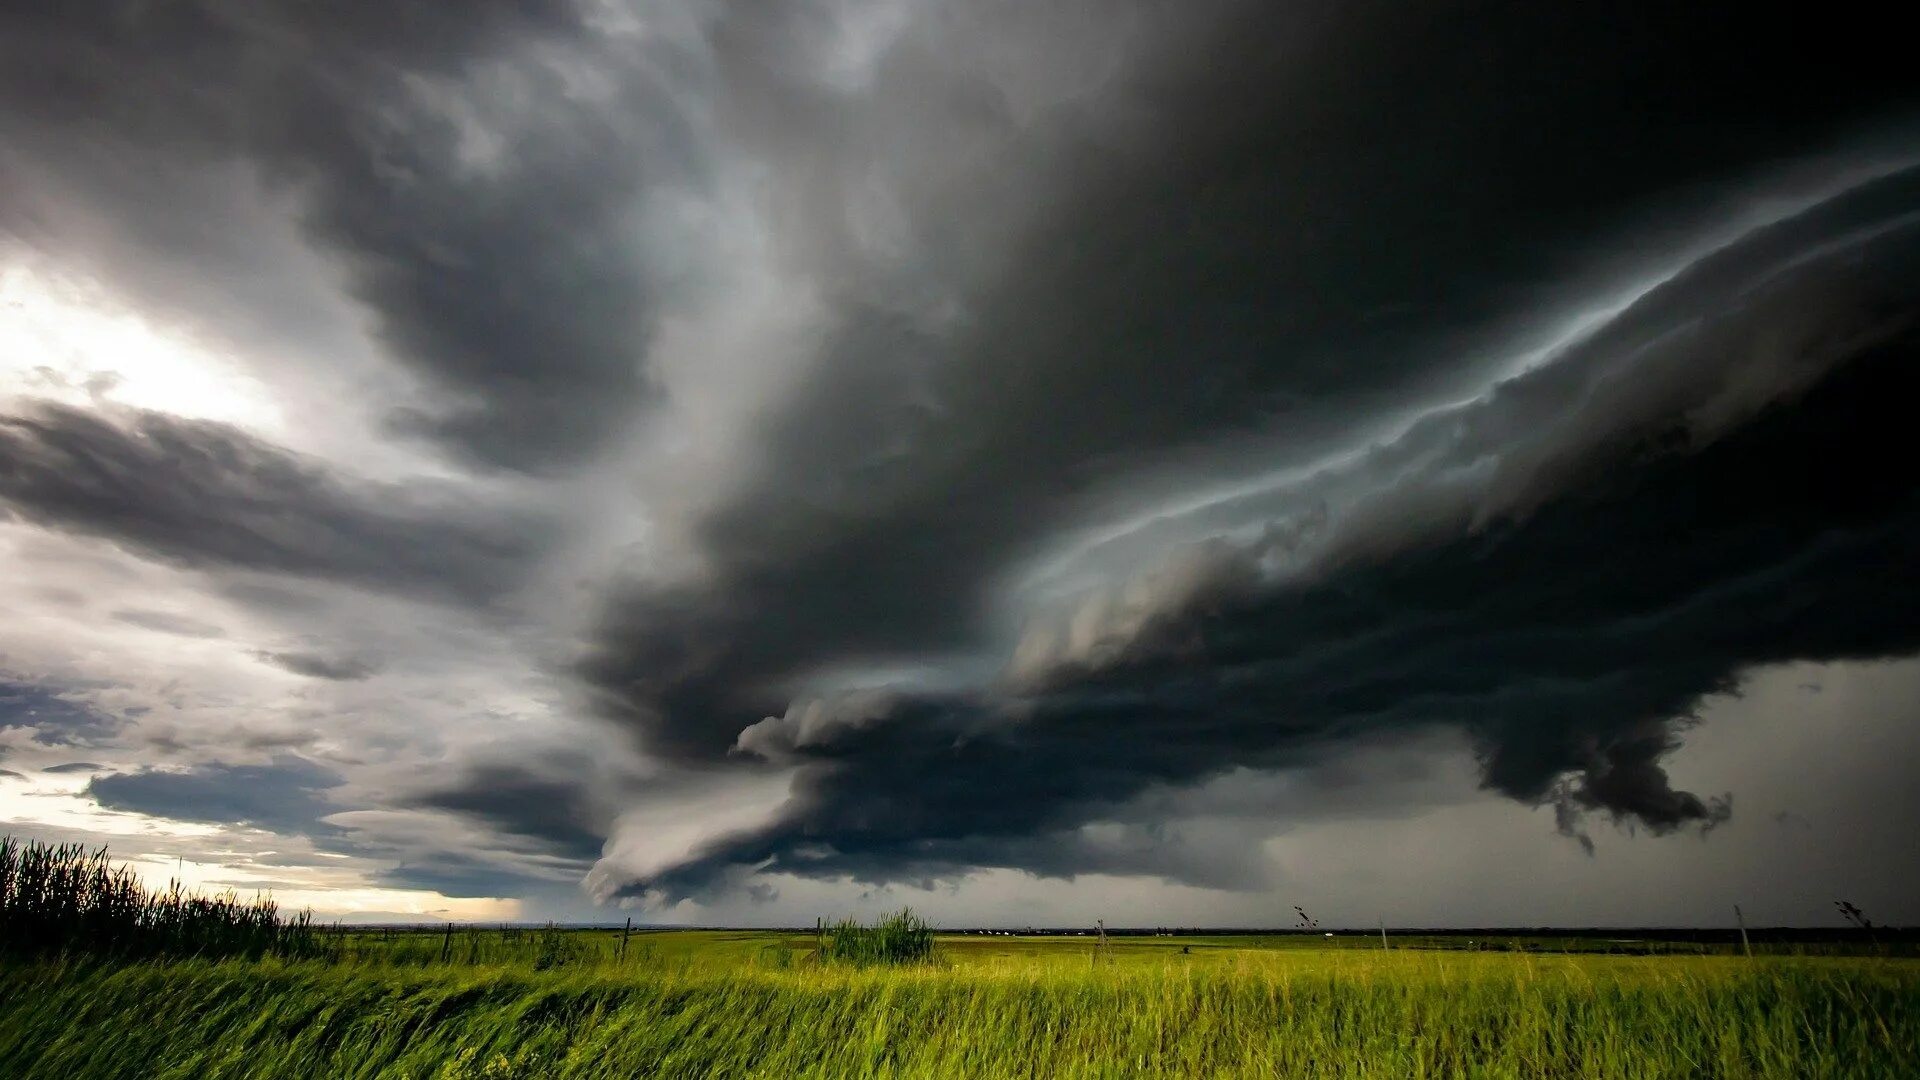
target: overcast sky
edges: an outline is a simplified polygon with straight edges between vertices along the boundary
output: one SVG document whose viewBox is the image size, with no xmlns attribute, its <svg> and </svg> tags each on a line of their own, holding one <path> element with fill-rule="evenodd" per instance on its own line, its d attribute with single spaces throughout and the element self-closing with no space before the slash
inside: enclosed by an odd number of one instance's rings
<svg viewBox="0 0 1920 1080">
<path fill-rule="evenodd" d="M 155 881 L 261 890 L 330 918 L 597 919 L 781 925 L 911 903 L 944 924 L 1288 925 L 1297 903 L 1331 925 L 1682 924 L 1833 923 L 1842 897 L 1883 921 L 1920 921 L 1920 486 L 1913 474 L 1920 308 L 1920 81 L 1904 40 L 1845 10 L 1771 21 L 1749 5 L 849 0 L 478 0 L 464 5 L 103 0 L 7 7 L 0 20 L 0 830 L 109 847 Z"/>
</svg>

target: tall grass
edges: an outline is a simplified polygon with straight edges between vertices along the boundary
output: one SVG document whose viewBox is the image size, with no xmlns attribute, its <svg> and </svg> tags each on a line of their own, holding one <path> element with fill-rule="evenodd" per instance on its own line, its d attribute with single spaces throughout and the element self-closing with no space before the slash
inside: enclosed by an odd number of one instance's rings
<svg viewBox="0 0 1920 1080">
<path fill-rule="evenodd" d="M 309 912 L 283 920 L 273 900 L 262 897 L 243 902 L 231 891 L 210 896 L 185 892 L 176 880 L 165 892 L 148 892 L 130 868 L 111 864 L 105 847 L 90 852 L 80 845 L 52 845 L 0 836 L 0 954 L 16 960 L 62 955 L 138 959 L 197 956 L 215 957 L 312 956 L 319 952 L 319 941 Z"/>
<path fill-rule="evenodd" d="M 1874 1078 L 1920 1075 L 1920 969 L 1906 962 L 1870 959 L 1548 957 L 1302 949 L 1198 963 L 1170 951 L 1162 962 L 1089 968 L 1081 945 L 999 965 L 803 966 L 772 972 L 748 962 L 663 971 L 593 964 L 543 971 L 450 965 L 402 968 L 265 961 L 21 967 L 0 978 L 0 1076 L 16 1079 L 295 1077 L 527 1078 L 702 1077 L 1252 1077 L 1373 1078 L 1693 1077 Z"/>
<path fill-rule="evenodd" d="M 833 925 L 824 932 L 818 954 L 821 962 L 863 965 L 924 963 L 932 958 L 934 949 L 934 931 L 932 925 L 908 908 L 895 914 L 877 919 L 873 924 L 865 924 L 850 918 Z"/>
</svg>

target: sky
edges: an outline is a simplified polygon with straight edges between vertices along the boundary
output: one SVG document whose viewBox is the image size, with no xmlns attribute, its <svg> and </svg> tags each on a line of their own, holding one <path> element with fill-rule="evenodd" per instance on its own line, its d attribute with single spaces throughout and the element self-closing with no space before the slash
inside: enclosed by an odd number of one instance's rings
<svg viewBox="0 0 1920 1080">
<path fill-rule="evenodd" d="M 945 926 L 1289 925 L 1299 904 L 1328 926 L 1681 925 L 1838 925 L 1838 898 L 1885 922 L 1920 922 L 1920 485 L 1912 470 L 1920 349 L 1920 79 L 1902 41 L 1844 2 L 1789 21 L 1743 5 L 847 0 L 476 0 L 464 5 L 100 0 L 0 12 L 0 832 L 107 847 L 153 882 L 262 893 L 330 919 L 790 925 L 911 905 Z"/>
</svg>

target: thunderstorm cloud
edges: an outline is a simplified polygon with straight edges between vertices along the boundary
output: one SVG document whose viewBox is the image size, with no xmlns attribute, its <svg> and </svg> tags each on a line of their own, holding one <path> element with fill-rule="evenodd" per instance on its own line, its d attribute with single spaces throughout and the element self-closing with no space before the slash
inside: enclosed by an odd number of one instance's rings
<svg viewBox="0 0 1920 1080">
<path fill-rule="evenodd" d="M 101 1 L 0 14 L 0 549 L 0 808 L 7 830 L 241 859 L 376 910 L 587 916 L 614 902 L 680 921 L 788 921 L 919 892 L 950 922 L 1114 917 L 1271 924 L 1294 901 L 1370 902 L 1398 872 L 1402 922 L 1694 921 L 1768 875 L 1848 882 L 1876 910 L 1913 912 L 1920 879 L 1888 858 L 1919 812 L 1901 768 L 1920 741 L 1920 488 L 1909 466 L 1920 357 L 1920 82 L 1900 40 L 1848 5 L 1785 21 L 1736 4 L 941 3 L 936 0 L 486 0 L 466 5 Z M 1826 899 L 1786 892 L 1779 921 L 1822 917 Z"/>
</svg>

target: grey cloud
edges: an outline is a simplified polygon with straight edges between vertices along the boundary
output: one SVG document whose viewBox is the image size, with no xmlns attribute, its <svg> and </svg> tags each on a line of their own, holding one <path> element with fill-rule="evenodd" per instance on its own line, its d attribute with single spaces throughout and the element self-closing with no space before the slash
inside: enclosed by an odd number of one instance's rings
<svg viewBox="0 0 1920 1080">
<path fill-rule="evenodd" d="M 1267 572 L 1268 553 L 1215 540 L 1196 574 L 1130 618 L 1104 649 L 1056 653 L 1019 695 L 901 696 L 885 714 L 780 743 L 781 760 L 802 760 L 793 800 L 774 825 L 716 842 L 682 864 L 633 883 L 632 892 L 696 896 L 736 867 L 883 882 L 995 865 L 1058 874 L 1113 871 L 1106 853 L 1059 841 L 1152 784 L 1191 784 L 1229 767 L 1287 768 L 1334 747 L 1436 725 L 1466 730 L 1480 747 L 1486 786 L 1524 802 L 1556 804 L 1562 831 L 1580 837 L 1579 813 L 1596 810 L 1659 832 L 1726 820 L 1732 801 L 1674 790 L 1664 766 L 1703 697 L 1730 689 L 1741 671 L 1771 662 L 1898 656 L 1920 649 L 1920 628 L 1908 616 L 1920 591 L 1901 554 L 1920 537 L 1911 481 L 1892 468 L 1913 386 L 1916 244 L 1897 229 L 1882 243 L 1811 276 L 1834 309 L 1802 317 L 1839 328 L 1800 338 L 1777 388 L 1715 428 L 1699 427 L 1722 388 L 1711 379 L 1673 400 L 1652 374 L 1671 357 L 1638 337 L 1595 342 L 1598 355 L 1622 348 L 1656 410 L 1607 409 L 1622 427 L 1598 439 L 1581 430 L 1584 404 L 1611 382 L 1582 380 L 1583 353 L 1516 380 L 1443 429 L 1465 449 L 1497 430 L 1503 465 L 1530 455 L 1530 435 L 1581 448 L 1572 456 L 1550 452 L 1552 485 L 1521 501 L 1468 498 L 1486 517 L 1454 513 L 1428 498 L 1411 503 L 1421 513 L 1366 517 L 1390 542 L 1342 532 L 1340 514 L 1312 526 L 1342 537 L 1343 553 L 1293 575 Z M 1782 295 L 1762 291 L 1751 304 L 1722 300 L 1729 326 L 1687 319 L 1680 358 L 1738 382 L 1762 357 L 1738 330 L 1774 316 Z M 1432 496 L 1483 451 L 1418 457 L 1418 471 L 1391 470 L 1409 492 Z M 1682 311 L 1714 310 L 1697 291 Z M 1137 859 L 1141 873 L 1168 868 Z"/>
<path fill-rule="evenodd" d="M 808 748 L 827 744 L 839 738 L 842 734 L 886 719 L 893 710 L 896 695 L 889 690 L 844 693 L 830 697 L 795 701 L 782 716 L 765 718 L 742 731 L 736 739 L 733 750 L 771 761 L 789 760 Z"/>
<path fill-rule="evenodd" d="M 1613 12 L 1505 11 L 1485 22 L 1362 4 L 1329 9 L 1224 4 L 1182 11 L 1166 51 L 1100 38 L 1129 61 L 1086 98 L 1023 114 L 965 52 L 981 40 L 1043 53 L 1065 36 L 1039 12 L 975 24 L 957 14 L 908 30 L 857 95 L 805 77 L 770 53 L 790 36 L 757 24 L 718 39 L 722 60 L 782 75 L 735 105 L 766 128 L 787 131 L 809 179 L 776 205 L 776 227 L 802 230 L 796 258 L 807 280 L 832 282 L 816 365 L 792 398 L 747 440 L 735 492 L 691 524 L 703 567 L 698 583 L 636 581 L 611 605 L 580 669 L 610 717 L 641 732 L 654 752 L 694 761 L 725 753 L 746 725 L 787 710 L 793 685 L 819 670 L 973 649 L 990 628 L 989 594 L 1008 567 L 1124 489 L 1132 500 L 1177 490 L 1195 467 L 1241 464 L 1251 453 L 1293 460 L 1382 412 L 1419 405 L 1476 365 L 1445 358 L 1507 311 L 1566 301 L 1554 283 L 1637 218 L 1698 214 L 1709 196 L 1674 199 L 1672 190 L 1813 147 L 1914 93 L 1886 72 L 1838 89 L 1804 67 L 1805 41 L 1764 32 L 1740 61 L 1713 47 L 1726 24 L 1703 9 L 1662 15 L 1659 34 Z M 904 221 L 894 246 L 862 243 L 872 205 L 852 197 L 877 182 Z M 829 116 L 840 143 L 818 160 L 797 146 Z M 918 141 L 950 128 L 962 124 L 952 155 Z M 1790 86 L 1754 84 L 1748 64 L 1766 67 Z M 1622 96 L 1666 102 L 1654 111 L 1623 109 Z M 1640 226 L 1658 242 L 1674 240 L 1665 224 Z"/>
<path fill-rule="evenodd" d="M 1067 617 L 1044 620 L 1017 653 L 1014 676 L 1040 682 L 1100 666 L 1151 637 L 1154 618 L 1169 610 L 1338 570 L 1346 564 L 1390 559 L 1403 550 L 1486 532 L 1562 495 L 1603 460 L 1636 464 L 1661 454 L 1699 450 L 1765 413 L 1788 406 L 1835 369 L 1910 334 L 1920 219 L 1904 211 L 1920 193 L 1920 170 L 1908 169 L 1859 188 L 1708 257 L 1653 289 L 1590 336 L 1565 346 L 1550 361 L 1501 383 L 1472 403 L 1433 409 L 1389 441 L 1146 520 L 1056 561 L 1048 573 L 1070 577 L 1075 566 L 1162 564 L 1095 593 Z"/>
<path fill-rule="evenodd" d="M 288 611 L 308 614 L 324 611 L 327 606 L 326 601 L 309 590 L 288 589 L 285 582 L 235 581 L 222 584 L 221 591 L 227 596 L 248 606 L 278 611 Z"/>
<path fill-rule="evenodd" d="M 563 859 L 576 860 L 581 871 L 600 855 L 609 822 L 607 814 L 582 787 L 581 774 L 586 771 L 584 762 L 546 762 L 541 765 L 484 761 L 468 766 L 441 784 L 400 798 L 402 806 L 448 812 L 482 823 L 494 831 L 535 841 L 541 850 Z"/>
<path fill-rule="evenodd" d="M 72 696 L 60 687 L 0 678 L 0 727 L 19 727 L 27 729 L 35 743 L 48 746 L 80 747 L 101 745 L 119 734 L 125 726 L 124 721 Z"/>
<path fill-rule="evenodd" d="M 1835 139 L 1913 106 L 1917 89 L 1892 60 L 1830 80 L 1798 34 L 1761 29 L 1736 52 L 1723 47 L 1731 7 L 1626 17 L 1617 11 L 1508 9 L 1479 20 L 1365 4 L 1324 11 L 1228 4 L 1185 13 L 1165 54 L 1139 44 L 1091 101 L 1022 112 L 1006 87 L 969 69 L 964 15 L 908 28 L 856 95 L 762 56 L 785 33 L 719 35 L 720 56 L 773 72 L 735 99 L 765 129 L 807 133 L 829 112 L 838 141 L 818 159 L 783 143 L 814 174 L 776 206 L 776 226 L 804 220 L 790 258 L 831 289 L 811 377 L 747 440 L 733 487 L 690 525 L 702 571 L 689 581 L 636 581 L 610 605 L 578 668 L 605 714 L 669 760 L 704 764 L 741 750 L 802 766 L 783 821 L 702 851 L 634 888 L 700 891 L 741 865 L 870 879 L 988 864 L 1064 872 L 1113 864 L 1058 839 L 1150 783 L 1192 783 L 1228 766 L 1286 768 L 1307 747 L 1436 724 L 1468 729 L 1483 747 L 1487 785 L 1514 798 L 1618 815 L 1659 831 L 1720 820 L 1728 804 L 1674 789 L 1662 767 L 1693 704 L 1750 664 L 1799 656 L 1881 655 L 1913 645 L 1892 608 L 1816 557 L 1847 470 L 1727 509 L 1714 494 L 1741 485 L 1734 441 L 1798 479 L 1805 460 L 1873 462 L 1883 450 L 1834 421 L 1865 379 L 1899 389 L 1890 359 L 1913 307 L 1912 172 L 1865 184 L 1709 259 L 1609 319 L 1589 347 L 1501 385 L 1485 409 L 1434 406 L 1506 373 L 1487 329 L 1537 309 L 1601 308 L 1594 280 L 1650 276 L 1690 243 L 1680 223 L 1725 219 L 1780 158 L 1828 151 Z M 1267 527 L 1259 543 L 1149 535 L 1121 563 L 1186 558 L 1114 627 L 1094 618 L 1093 653 L 1040 648 L 1036 674 L 1014 689 L 903 693 L 884 716 L 826 705 L 857 722 L 808 722 L 815 679 L 996 649 L 1006 582 L 1063 530 L 1265 462 L 1301 468 L 1386 414 L 1431 413 L 1372 458 L 1333 517 L 1318 492 L 1233 509 Z M 1854 537 L 1863 559 L 1897 545 L 1906 523 L 1896 498 L 1883 492 Z M 1798 628 L 1766 611 L 1766 584 L 1822 596 L 1827 616 Z M 1701 545 L 1660 550 L 1654 505 Z M 1014 15 L 984 34 L 1047 49 Z M 1314 548 L 1312 574 L 1276 576 L 1301 544 Z M 1791 525 L 1768 523 L 1758 508 L 1798 498 Z M 1786 419 L 1827 379 L 1800 432 Z M 915 138 L 955 130 L 952 156 Z M 1880 634 L 1841 628 L 1853 604 Z"/>
<path fill-rule="evenodd" d="M 307 837 L 319 851 L 348 856 L 366 868 L 372 882 L 390 887 L 436 890 L 450 896 L 543 896 L 560 901 L 579 894 L 573 885 L 585 872 L 599 845 L 562 832 L 562 810 L 538 805 L 540 794 L 552 794 L 566 801 L 574 798 L 564 791 L 537 792 L 524 785 L 485 788 L 500 797 L 503 816 L 529 815 L 540 824 L 527 832 L 476 838 L 451 834 L 443 824 L 387 809 L 368 809 L 339 797 L 347 778 L 332 766 L 292 754 L 280 754 L 265 764 L 202 763 L 178 770 L 147 768 L 96 776 L 84 792 L 102 807 L 183 821 L 252 827 L 280 835 Z M 470 805 L 455 794 L 438 800 L 458 812 Z M 308 862 L 308 865 L 342 865 L 337 862 Z"/>
<path fill-rule="evenodd" d="M 36 524 L 93 534 L 158 560 L 193 568 L 237 568 L 307 576 L 476 604 L 512 587 L 542 540 L 542 526 L 475 505 L 455 493 L 424 486 L 357 484 L 230 426 L 143 411 L 95 412 L 42 402 L 17 415 L 0 417 L 0 505 Z"/>
<path fill-rule="evenodd" d="M 645 191 L 652 185 L 687 182 L 696 157 L 671 84 L 688 64 L 659 38 L 605 38 L 575 3 L 492 0 L 448 13 L 420 3 L 353 11 L 340 7 L 270 10 L 200 0 L 159 6 L 126 3 L 15 10 L 6 15 L 0 66 L 13 174 L 45 186 L 75 172 L 71 192 L 93 192 L 126 233 L 169 246 L 191 227 L 158 228 L 142 191 L 99 190 L 104 161 L 148 160 L 152 176 L 185 162 L 241 161 L 300 201 L 305 230 L 319 248 L 336 256 L 392 356 L 438 393 L 433 404 L 402 410 L 396 420 L 488 465 L 544 470 L 580 458 L 618 428 L 648 396 L 640 362 L 651 318 Z M 32 238 L 34 221 L 15 215 L 15 230 Z"/>
<path fill-rule="evenodd" d="M 451 896 L 516 896 L 563 904 L 581 903 L 579 884 L 601 849 L 593 824 L 602 814 L 578 783 L 564 784 L 549 770 L 556 763 L 536 756 L 528 763 L 470 765 L 428 778 L 415 788 L 387 793 L 382 807 L 350 811 L 334 816 L 344 833 L 325 844 L 371 862 L 373 880 L 389 886 L 438 891 Z"/>
<path fill-rule="evenodd" d="M 167 612 L 132 609 L 114 611 L 111 617 L 121 623 L 176 636 L 203 638 L 218 638 L 226 636 L 224 630 L 219 626 L 189 617 Z"/>
<path fill-rule="evenodd" d="M 1264 884 L 1219 835 L 1162 828 L 1189 796 L 1241 771 L 1316 776 L 1356 748 L 1436 730 L 1474 741 L 1487 785 L 1584 836 L 1594 814 L 1658 832 L 1721 822 L 1732 805 L 1667 775 L 1698 703 L 1755 664 L 1912 651 L 1912 487 L 1895 476 L 1915 309 L 1911 170 L 1864 184 L 1704 261 L 1486 394 L 1533 330 L 1611 307 L 1610 283 L 1644 282 L 1711 224 L 1825 189 L 1860 162 L 1908 152 L 1920 87 L 1898 35 L 1861 35 L 1866 9 L 1771 21 L 1722 0 L 1662 7 L 1209 1 L 1181 4 L 601 4 L 502 0 L 452 7 L 121 2 L 12 9 L 0 19 L 0 231 L 109 281 L 182 274 L 294 350 L 365 327 L 402 377 L 379 385 L 391 424 L 478 466 L 569 475 L 582 537 L 635 543 L 633 578 L 579 588 L 603 603 L 571 675 L 675 777 L 794 776 L 793 798 L 771 824 L 712 842 L 628 887 L 666 897 L 764 888 L 747 870 L 922 883 L 992 866 L 1052 875 L 1142 873 L 1234 889 Z M 453 487 L 368 484 L 219 425 L 100 407 L 41 405 L 0 421 L 0 511 L 223 578 L 296 577 L 476 606 L 520 588 L 554 533 Z M 455 769 L 403 800 L 421 824 L 384 880 L 481 895 L 574 873 L 616 821 L 586 756 Z M 274 783 L 295 794 L 274 827 L 325 835 L 331 773 L 291 758 L 100 778 L 95 797 L 251 823 Z M 224 196 L 259 184 L 326 266 L 300 282 L 345 293 L 365 323 L 249 282 L 286 252 L 252 243 Z M 257 658 L 315 679 L 352 680 L 359 658 L 291 648 Z M 289 607 L 314 600 L 281 584 L 219 579 L 211 587 Z M 456 823 L 493 832 L 505 853 L 443 850 Z M 540 657 L 572 611 L 524 635 Z M 645 17 L 639 36 L 606 25 L 620 13 Z"/>
<path fill-rule="evenodd" d="M 292 651 L 288 652 L 259 652 L 255 654 L 262 661 L 303 676 L 333 681 L 362 681 L 381 671 L 381 664 L 374 659 L 358 656 L 332 656 L 311 652 Z"/>
<path fill-rule="evenodd" d="M 429 849 L 403 856 L 395 867 L 379 869 L 373 875 L 374 881 L 389 887 L 430 890 L 450 897 L 496 897 L 506 895 L 524 899 L 553 898 L 568 899 L 578 894 L 571 885 L 555 878 L 578 878 L 581 869 L 576 865 L 557 866 L 552 875 L 527 874 L 523 869 L 462 853 Z"/>
<path fill-rule="evenodd" d="M 107 766 L 92 762 L 81 761 L 79 762 L 70 762 L 46 767 L 39 771 L 52 774 L 61 774 L 103 771 Z"/>
<path fill-rule="evenodd" d="M 321 819 L 344 808 L 334 803 L 328 793 L 343 783 L 340 773 L 307 759 L 288 755 L 275 758 L 267 765 L 234 765 L 213 761 L 177 771 L 147 768 L 95 777 L 88 785 L 85 793 L 103 807 L 183 821 L 249 826 L 279 833 L 325 837 L 338 831 Z"/>
</svg>

